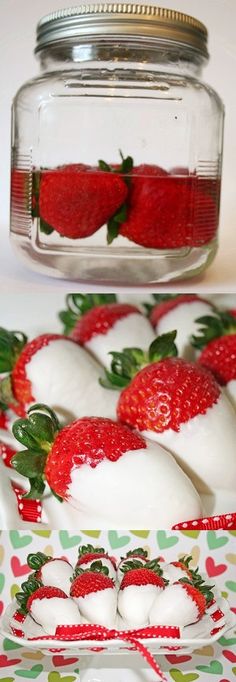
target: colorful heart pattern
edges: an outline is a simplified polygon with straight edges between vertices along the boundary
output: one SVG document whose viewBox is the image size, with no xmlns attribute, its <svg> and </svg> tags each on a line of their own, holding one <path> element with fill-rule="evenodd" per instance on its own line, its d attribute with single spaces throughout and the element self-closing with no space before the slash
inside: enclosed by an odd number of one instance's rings
<svg viewBox="0 0 236 682">
<path fill-rule="evenodd" d="M 119 531 L 79 530 L 75 533 L 63 530 L 59 532 L 50 530 L 20 531 L 2 531 L 0 543 L 0 615 L 10 600 L 20 588 L 21 582 L 27 578 L 29 572 L 26 560 L 28 552 L 41 551 L 54 556 L 65 556 L 73 561 L 76 557 L 78 543 L 104 545 L 113 555 L 118 557 L 134 547 L 141 546 L 147 550 L 149 556 L 161 556 L 164 560 L 171 561 L 185 554 L 191 554 L 193 558 L 192 565 L 194 569 L 199 562 L 201 568 L 209 577 L 209 582 L 216 583 L 223 595 L 227 597 L 234 612 L 236 587 L 235 576 L 236 554 L 236 532 L 212 531 L 204 532 L 189 530 L 179 532 L 142 530 Z M 187 652 L 171 652 L 161 659 L 168 682 L 227 682 L 236 679 L 236 629 L 220 638 L 216 645 L 196 648 L 194 654 Z M 28 650 L 5 638 L 0 644 L 0 675 L 5 673 L 5 677 L 0 677 L 0 682 L 16 682 L 20 679 L 41 682 L 79 682 L 79 658 L 72 653 L 55 652 L 49 657 L 37 649 Z"/>
</svg>

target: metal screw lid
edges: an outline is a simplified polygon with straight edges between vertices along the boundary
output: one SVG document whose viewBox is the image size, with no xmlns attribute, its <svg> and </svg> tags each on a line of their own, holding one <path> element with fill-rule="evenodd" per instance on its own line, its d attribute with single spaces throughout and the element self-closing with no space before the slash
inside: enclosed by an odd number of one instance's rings
<svg viewBox="0 0 236 682">
<path fill-rule="evenodd" d="M 85 36 L 103 36 L 111 35 L 115 37 L 122 36 L 138 37 L 142 36 L 186 45 L 208 58 L 207 43 L 207 29 L 202 23 L 190 16 L 174 10 L 148 5 L 113 3 L 107 4 L 98 4 L 82 5 L 54 12 L 42 18 L 37 27 L 37 40 L 36 53 L 44 48 L 63 41 L 80 39 Z"/>
</svg>

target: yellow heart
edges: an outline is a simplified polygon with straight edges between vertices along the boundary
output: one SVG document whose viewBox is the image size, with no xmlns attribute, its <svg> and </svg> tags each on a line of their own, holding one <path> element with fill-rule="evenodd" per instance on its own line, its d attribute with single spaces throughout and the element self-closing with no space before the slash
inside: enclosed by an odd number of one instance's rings
<svg viewBox="0 0 236 682">
<path fill-rule="evenodd" d="M 14 599 L 16 593 L 20 591 L 20 587 L 16 584 L 13 584 L 11 587 L 10 594 L 11 592 L 11 598 Z"/>
<path fill-rule="evenodd" d="M 198 565 L 200 556 L 200 550 L 199 546 L 196 545 L 190 550 L 189 555 L 193 556 L 192 557 L 192 561 L 190 563 L 190 568 L 193 568 Z M 182 556 L 183 558 L 183 553 L 182 553 L 178 555 L 179 560 Z"/>
<path fill-rule="evenodd" d="M 227 556 L 225 557 L 228 562 L 235 565 L 236 563 L 236 554 L 229 554 L 231 553 L 225 555 Z"/>
<path fill-rule="evenodd" d="M 0 566 L 3 562 L 4 556 L 4 547 L 2 546 L 0 546 Z"/>
<path fill-rule="evenodd" d="M 198 649 L 195 650 L 194 653 L 203 656 L 209 656 L 209 657 L 214 655 L 214 648 L 211 646 L 205 646 L 205 647 Z"/>
<path fill-rule="evenodd" d="M 39 651 L 37 652 L 25 651 L 27 652 L 25 652 L 21 654 L 23 658 L 29 659 L 32 660 L 40 660 L 44 658 L 44 654 Z"/>
<path fill-rule="evenodd" d="M 51 556 L 53 556 L 54 552 L 53 547 L 49 545 L 48 546 L 47 545 L 43 551 L 46 555 Z"/>
</svg>

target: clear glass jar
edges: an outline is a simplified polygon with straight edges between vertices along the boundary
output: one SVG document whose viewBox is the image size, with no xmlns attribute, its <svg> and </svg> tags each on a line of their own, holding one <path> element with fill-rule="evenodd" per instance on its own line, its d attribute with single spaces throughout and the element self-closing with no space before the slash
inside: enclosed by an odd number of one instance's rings
<svg viewBox="0 0 236 682">
<path fill-rule="evenodd" d="M 13 106 L 13 135 L 11 213 L 11 239 L 17 252 L 29 267 L 46 274 L 85 282 L 129 285 L 165 282 L 198 274 L 206 268 L 216 253 L 219 210 L 224 109 L 220 99 L 213 89 L 201 81 L 201 71 L 208 58 L 206 28 L 196 20 L 180 13 L 151 6 L 107 4 L 85 6 L 57 12 L 43 19 L 38 25 L 36 53 L 40 58 L 41 75 L 25 84 L 17 93 Z"/>
</svg>

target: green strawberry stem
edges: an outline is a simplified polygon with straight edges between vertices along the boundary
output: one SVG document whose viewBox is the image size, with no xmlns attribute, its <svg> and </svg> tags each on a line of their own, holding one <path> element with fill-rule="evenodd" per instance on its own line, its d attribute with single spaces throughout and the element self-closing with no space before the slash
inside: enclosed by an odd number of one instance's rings
<svg viewBox="0 0 236 682">
<path fill-rule="evenodd" d="M 222 311 L 224 312 L 219 312 L 213 316 L 209 315 L 203 316 L 197 319 L 196 322 L 202 326 L 199 331 L 199 335 L 193 335 L 191 341 L 192 345 L 197 349 L 201 349 L 214 339 L 218 338 L 225 335 L 236 334 L 236 318 L 227 311 Z"/>
<path fill-rule="evenodd" d="M 103 565 L 101 560 L 94 560 L 96 561 L 92 562 L 90 566 L 86 568 L 83 568 L 79 566 L 76 567 L 74 573 L 73 578 L 80 576 L 78 575 L 82 575 L 85 573 L 91 572 L 96 572 L 101 573 L 107 576 L 109 576 L 109 571 L 108 567 Z"/>
<path fill-rule="evenodd" d="M 121 224 L 125 222 L 127 218 L 127 201 L 125 201 L 110 218 L 107 223 L 107 243 L 110 245 L 117 236 L 118 236 Z M 98 163 L 101 171 L 108 172 L 119 174 L 124 174 L 124 181 L 129 188 L 130 184 L 130 179 L 129 175 L 132 171 L 133 167 L 133 158 L 129 156 L 125 158 L 120 149 L 119 151 L 121 158 L 121 164 L 116 168 L 111 166 L 104 161 L 100 159 Z"/>
<path fill-rule="evenodd" d="M 60 429 L 60 425 L 56 415 L 52 409 L 43 404 L 36 404 L 28 410 L 28 418 L 24 419 L 18 419 L 13 425 L 12 431 L 16 439 L 27 448 L 15 454 L 11 461 L 13 468 L 19 473 L 29 479 L 30 486 L 30 490 L 25 497 L 32 499 L 39 499 L 42 495 L 45 489 L 45 479 L 44 472 L 48 454 L 57 435 Z"/>
<path fill-rule="evenodd" d="M 133 550 L 128 551 L 125 558 L 130 558 L 134 556 L 134 557 L 138 555 L 138 557 L 142 557 L 141 556 L 146 559 L 148 556 L 148 552 L 141 547 L 140 547 Z M 124 559 L 124 557 L 123 557 L 120 559 Z"/>
<path fill-rule="evenodd" d="M 177 348 L 174 342 L 177 334 L 176 330 L 157 337 L 151 344 L 147 352 L 144 351 L 138 348 L 126 348 L 121 352 L 111 352 L 112 359 L 111 364 L 111 370 L 104 370 L 105 376 L 100 378 L 99 382 L 104 387 L 110 389 L 121 390 L 129 385 L 134 376 L 143 368 L 151 363 L 160 361 L 166 358 L 177 356 L 178 353 Z"/>
<path fill-rule="evenodd" d="M 43 553 L 39 551 L 40 552 L 29 554 L 27 558 L 27 563 L 30 568 L 35 571 L 37 571 L 42 568 L 42 566 L 46 564 L 53 557 L 48 556 Z"/>
<path fill-rule="evenodd" d="M 10 372 L 12 371 L 21 352 L 27 342 L 27 336 L 23 332 L 17 331 L 9 331 L 1 327 L 0 328 L 0 373 Z"/>
<path fill-rule="evenodd" d="M 131 570 L 142 569 L 147 569 L 151 570 L 156 574 L 159 576 L 162 576 L 163 572 L 160 565 L 159 561 L 156 559 L 144 563 L 138 559 L 132 559 L 130 561 L 126 561 L 122 567 L 120 568 L 121 572 L 125 574 Z"/>
<path fill-rule="evenodd" d="M 72 293 L 67 295 L 66 300 L 66 310 L 64 310 L 59 313 L 59 318 L 63 324 L 64 328 L 63 333 L 67 335 L 71 333 L 80 317 L 90 310 L 94 307 L 100 305 L 106 304 L 113 303 L 117 301 L 117 296 L 114 294 L 81 294 Z"/>
<path fill-rule="evenodd" d="M 173 299 L 177 298 L 180 294 L 171 294 L 167 293 L 159 294 L 154 294 L 153 292 L 152 297 L 155 302 L 154 304 L 149 302 L 145 302 L 142 304 L 148 316 L 149 317 L 154 307 L 159 303 L 160 303 Z"/>
<path fill-rule="evenodd" d="M 87 545 L 83 545 L 79 547 L 79 551 L 78 553 L 80 558 L 87 555 L 88 554 L 104 554 L 105 556 L 105 548 L 95 547 L 90 544 Z"/>
<path fill-rule="evenodd" d="M 30 576 L 28 580 L 24 582 L 23 582 L 21 586 L 22 592 L 20 592 L 16 593 L 15 597 L 18 604 L 20 608 L 18 609 L 22 614 L 26 615 L 28 614 L 27 603 L 28 599 L 36 590 L 42 586 L 42 584 L 38 579 L 37 581 L 34 577 Z"/>
</svg>

